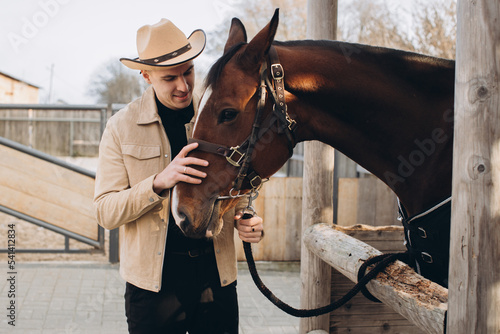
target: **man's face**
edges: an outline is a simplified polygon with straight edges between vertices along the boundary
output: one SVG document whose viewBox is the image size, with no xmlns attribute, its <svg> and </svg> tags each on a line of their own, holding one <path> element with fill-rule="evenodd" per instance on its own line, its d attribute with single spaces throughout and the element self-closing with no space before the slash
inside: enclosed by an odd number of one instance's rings
<svg viewBox="0 0 500 334">
<path fill-rule="evenodd" d="M 173 110 L 178 110 L 188 107 L 191 103 L 195 77 L 193 61 L 189 61 L 189 62 L 176 66 L 163 69 L 142 71 L 142 74 L 146 82 L 153 85 L 157 97 L 162 104 Z"/>
</svg>

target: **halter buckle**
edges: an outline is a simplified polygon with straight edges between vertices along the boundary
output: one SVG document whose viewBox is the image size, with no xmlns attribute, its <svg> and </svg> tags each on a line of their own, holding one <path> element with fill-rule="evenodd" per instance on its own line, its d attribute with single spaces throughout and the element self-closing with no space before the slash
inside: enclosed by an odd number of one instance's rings
<svg viewBox="0 0 500 334">
<path fill-rule="evenodd" d="M 255 175 L 250 181 L 250 185 L 251 185 L 253 189 L 259 189 L 262 184 L 262 179 L 259 175 Z"/>
<path fill-rule="evenodd" d="M 240 146 L 235 146 L 237 147 L 231 147 L 230 149 L 231 153 L 230 155 L 226 157 L 226 160 L 232 165 L 236 167 L 240 167 L 240 163 L 244 157 L 245 155 L 246 154 L 239 151 L 238 152 L 238 148 L 240 148 Z M 232 157 L 236 154 L 240 157 L 236 156 L 236 159 Z"/>
<path fill-rule="evenodd" d="M 283 79 L 284 75 L 284 73 L 283 68 L 281 64 L 277 63 L 278 64 L 272 64 L 271 67 L 271 73 L 274 80 L 278 80 Z"/>
</svg>

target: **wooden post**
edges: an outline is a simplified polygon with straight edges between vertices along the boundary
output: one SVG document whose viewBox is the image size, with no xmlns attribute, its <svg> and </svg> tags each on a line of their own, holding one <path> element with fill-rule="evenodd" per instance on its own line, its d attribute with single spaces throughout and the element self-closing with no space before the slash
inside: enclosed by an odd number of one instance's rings
<svg viewBox="0 0 500 334">
<path fill-rule="evenodd" d="M 302 231 L 306 230 L 309 226 L 320 222 L 333 223 L 333 173 L 334 151 L 331 147 L 319 142 L 306 142 L 304 148 L 303 204 L 302 213 Z M 301 308 L 314 308 L 326 305 L 330 303 L 331 268 L 307 249 L 307 247 L 301 247 L 301 279 L 302 283 L 301 300 Z M 337 0 L 308 0 L 308 16 L 307 33 L 309 38 L 320 39 L 335 39 L 337 22 Z M 325 330 L 329 333 L 329 314 L 317 317 L 300 319 L 300 333 L 304 334 L 314 330 Z"/>
<path fill-rule="evenodd" d="M 496 0 L 484 0 L 472 1 L 458 0 L 457 63 L 455 90 L 455 116 L 451 238 L 450 279 L 449 286 L 450 296 L 447 333 L 500 333 L 500 205 L 500 10 L 500 3 Z"/>
</svg>

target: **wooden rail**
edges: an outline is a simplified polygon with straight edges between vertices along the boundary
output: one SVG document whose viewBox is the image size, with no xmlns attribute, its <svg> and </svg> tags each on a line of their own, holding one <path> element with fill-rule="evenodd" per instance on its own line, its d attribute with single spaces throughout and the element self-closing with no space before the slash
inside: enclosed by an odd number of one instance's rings
<svg viewBox="0 0 500 334">
<path fill-rule="evenodd" d="M 414 270 L 399 260 L 389 266 L 367 285 L 368 290 L 376 297 L 402 315 L 415 325 L 429 333 L 444 333 L 445 329 L 448 295 L 447 289 L 418 275 Z M 303 236 L 304 243 L 309 250 L 354 282 L 357 282 L 357 273 L 360 267 L 368 258 L 382 254 L 378 250 L 344 233 L 345 228 L 333 225 L 317 224 L 305 230 Z M 363 226 L 364 229 L 378 229 L 373 227 Z"/>
</svg>

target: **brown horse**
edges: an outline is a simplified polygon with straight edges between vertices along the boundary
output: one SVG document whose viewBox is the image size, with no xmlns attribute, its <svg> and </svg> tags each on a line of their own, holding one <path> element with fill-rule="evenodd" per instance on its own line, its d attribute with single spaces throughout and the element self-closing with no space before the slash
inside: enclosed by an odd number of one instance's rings
<svg viewBox="0 0 500 334">
<path fill-rule="evenodd" d="M 268 118 L 273 112 L 272 100 L 261 96 L 262 74 L 272 79 L 274 60 L 270 60 L 270 50 L 275 50 L 284 71 L 284 97 L 287 107 L 282 111 L 295 122 L 293 129 L 284 131 L 278 114 L 276 123 L 267 122 L 267 128 L 257 130 L 259 134 L 249 158 L 251 171 L 263 178 L 272 176 L 290 157 L 290 147 L 301 141 L 318 140 L 338 149 L 386 183 L 397 195 L 408 216 L 419 214 L 450 197 L 453 137 L 454 77 L 454 62 L 403 51 L 335 41 L 301 41 L 281 42 L 273 41 L 278 25 L 278 10 L 270 22 L 248 44 L 244 25 L 237 19 L 233 19 L 223 55 L 212 67 L 207 78 L 206 89 L 192 136 L 201 143 L 214 143 L 218 146 L 207 149 L 201 147 L 192 155 L 208 160 L 207 177 L 200 185 L 180 183 L 174 189 L 172 209 L 178 225 L 189 237 L 203 237 L 208 229 L 215 235 L 220 229 L 220 216 L 237 203 L 238 198 L 226 198 L 237 193 L 233 188 L 240 168 L 229 163 L 223 156 L 232 155 L 230 162 L 237 162 L 242 154 L 241 149 L 228 152 L 227 148 L 239 146 L 250 136 L 259 104 L 263 104 L 260 120 Z M 242 194 L 251 188 L 249 179 L 241 183 Z"/>
</svg>

